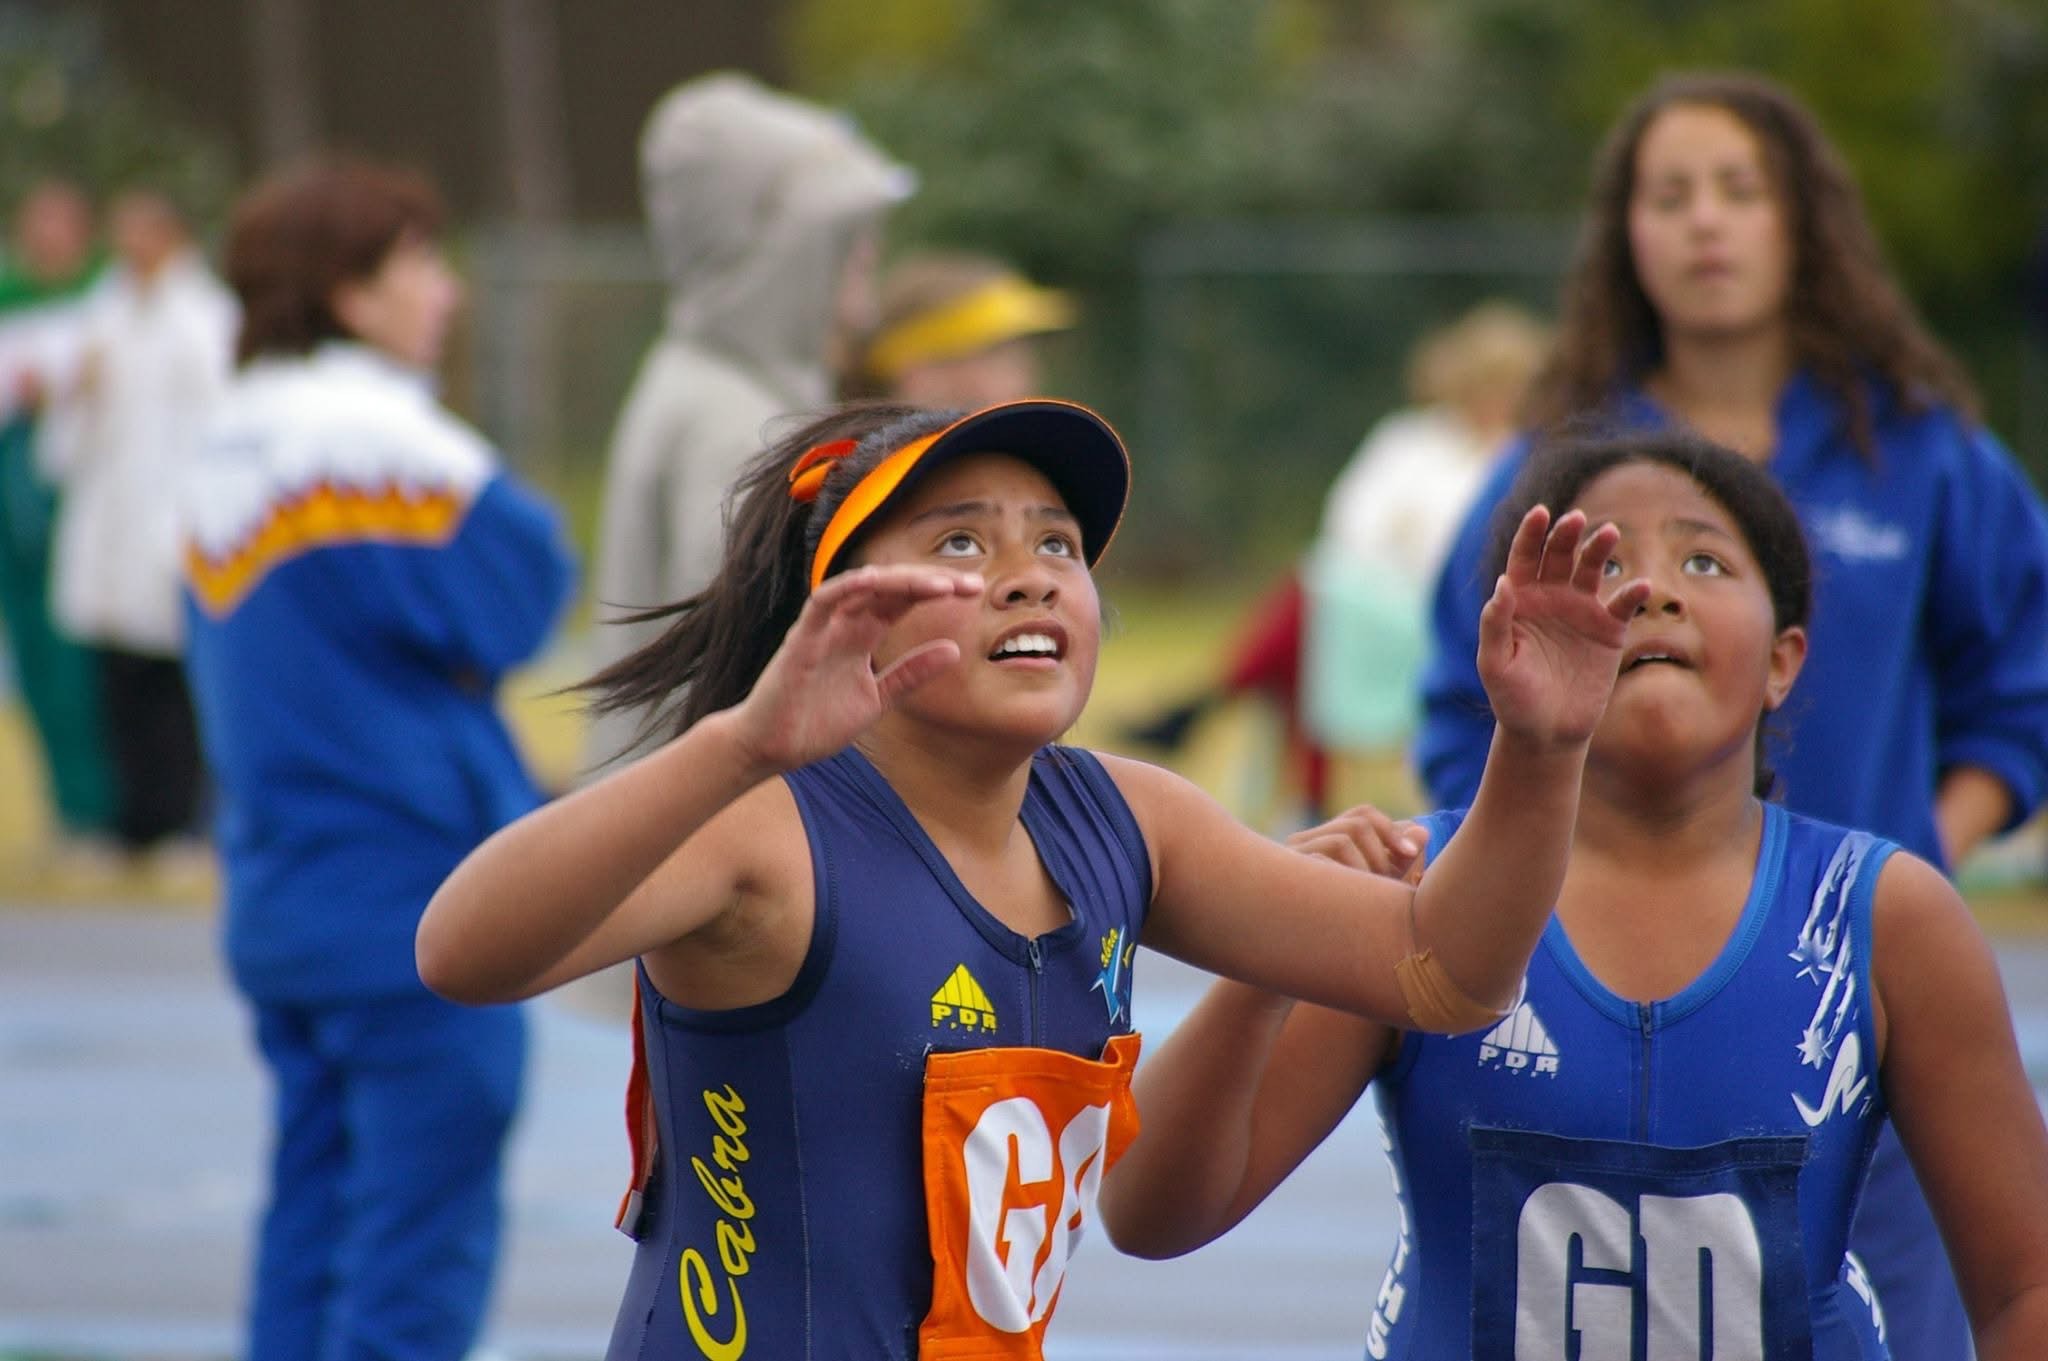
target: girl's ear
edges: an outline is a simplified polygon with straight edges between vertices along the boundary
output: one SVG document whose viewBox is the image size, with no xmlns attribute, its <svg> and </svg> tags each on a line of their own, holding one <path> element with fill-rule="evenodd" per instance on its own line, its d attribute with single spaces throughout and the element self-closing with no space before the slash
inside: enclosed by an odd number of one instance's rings
<svg viewBox="0 0 2048 1361">
<path fill-rule="evenodd" d="M 1793 626 L 1780 631 L 1772 644 L 1767 677 L 1765 704 L 1766 713 L 1776 711 L 1788 695 L 1801 669 L 1808 650 L 1808 639 L 1803 627 Z"/>
</svg>

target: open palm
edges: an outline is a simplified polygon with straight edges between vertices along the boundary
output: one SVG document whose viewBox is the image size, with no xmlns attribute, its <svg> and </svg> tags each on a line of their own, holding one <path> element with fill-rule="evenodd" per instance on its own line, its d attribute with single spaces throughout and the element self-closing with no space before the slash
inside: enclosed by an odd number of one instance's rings
<svg viewBox="0 0 2048 1361">
<path fill-rule="evenodd" d="M 789 769 L 836 754 L 906 694 L 958 661 L 959 648 L 952 640 L 936 640 L 914 648 L 878 672 L 873 655 L 892 625 L 920 604 L 931 600 L 979 595 L 984 588 L 980 576 L 903 565 L 859 568 L 827 579 L 814 592 L 739 710 L 748 746 L 777 769 Z"/>
<path fill-rule="evenodd" d="M 1566 744 L 1587 741 L 1604 710 L 1617 674 L 1627 623 L 1648 594 L 1648 581 L 1629 581 L 1602 599 L 1603 570 L 1620 536 L 1611 524 L 1588 532 L 1584 514 L 1574 509 L 1552 523 L 1547 508 L 1539 506 L 1527 513 L 1516 530 L 1504 572 L 1482 613 L 1477 666 L 1498 721 L 1505 730 L 1544 743 Z"/>
</svg>

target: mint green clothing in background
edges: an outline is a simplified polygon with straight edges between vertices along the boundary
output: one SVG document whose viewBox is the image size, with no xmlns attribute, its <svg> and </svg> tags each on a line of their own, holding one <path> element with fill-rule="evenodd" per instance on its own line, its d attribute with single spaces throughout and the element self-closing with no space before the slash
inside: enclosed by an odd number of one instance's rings
<svg viewBox="0 0 2048 1361">
<path fill-rule="evenodd" d="M 114 813 L 114 788 L 103 740 L 98 674 L 91 652 L 63 636 L 54 626 L 49 607 L 50 547 L 59 494 L 36 469 L 34 418 L 24 413 L 0 426 L 0 615 L 18 689 L 45 762 L 51 808 L 60 830 L 76 835 L 97 835 L 110 831 Z M 12 272 L 0 274 L 0 324 L 24 310 L 81 292 L 90 275 L 51 288 Z"/>
</svg>

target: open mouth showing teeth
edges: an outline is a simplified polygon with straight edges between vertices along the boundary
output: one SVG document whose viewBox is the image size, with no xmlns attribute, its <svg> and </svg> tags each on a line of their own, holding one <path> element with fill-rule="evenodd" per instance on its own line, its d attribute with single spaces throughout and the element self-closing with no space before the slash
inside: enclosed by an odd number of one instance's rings
<svg viewBox="0 0 2048 1361">
<path fill-rule="evenodd" d="M 1673 655 L 1657 653 L 1647 653 L 1630 662 L 1624 669 L 1625 672 L 1635 670 L 1651 664 L 1659 664 L 1684 668 L 1688 664 Z"/>
<path fill-rule="evenodd" d="M 1018 657 L 1040 657 L 1056 659 L 1060 656 L 1060 646 L 1057 640 L 1048 634 L 1036 633 L 1022 633 L 1006 639 L 989 655 L 991 660 Z"/>
</svg>

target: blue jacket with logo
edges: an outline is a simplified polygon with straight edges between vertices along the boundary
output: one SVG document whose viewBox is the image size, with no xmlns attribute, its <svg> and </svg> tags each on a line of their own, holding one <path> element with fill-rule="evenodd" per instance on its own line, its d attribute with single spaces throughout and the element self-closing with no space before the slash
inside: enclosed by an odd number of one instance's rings
<svg viewBox="0 0 2048 1361">
<path fill-rule="evenodd" d="M 1408 1034 L 1392 1066 L 1373 1083 L 1402 1206 L 1402 1232 L 1369 1323 L 1368 1355 L 1405 1361 L 1505 1358 L 1746 1356 L 1771 1361 L 1869 1361 L 1886 1356 L 1860 1264 L 1844 1257 L 1850 1220 L 1885 1109 L 1877 1068 L 1868 965 L 1873 887 L 1894 844 L 1766 807 L 1755 877 L 1740 919 L 1714 963 L 1674 998 L 1642 1004 L 1611 994 L 1582 963 L 1558 920 L 1548 926 L 1515 1009 L 1491 1030 L 1455 1037 Z M 1464 815 L 1432 815 L 1430 846 L 1442 846 Z"/>
<path fill-rule="evenodd" d="M 1777 409 L 1778 446 L 1768 466 L 1793 503 L 1807 534 L 1816 572 L 1808 657 L 1788 703 L 1771 722 L 1782 738 L 1770 750 L 1788 808 L 1885 835 L 1938 866 L 1945 863 L 1933 821 L 1932 796 L 1942 771 L 1958 765 L 1979 765 L 1999 777 L 2014 794 L 2014 825 L 2038 806 L 2048 785 L 2048 526 L 2038 494 L 1996 439 L 1943 408 L 1915 415 L 1874 389 L 1876 459 L 1866 458 L 1848 438 L 1845 411 L 1825 388 L 1801 374 L 1784 391 Z M 1433 607 L 1434 653 L 1424 678 L 1415 762 L 1434 806 L 1464 806 L 1476 792 L 1494 725 L 1474 661 L 1490 523 L 1528 455 L 1525 442 L 1504 455 L 1470 509 L 1438 582 Z M 1619 398 L 1616 414 L 1622 427 L 1660 428 L 1671 419 L 1643 393 Z"/>
<path fill-rule="evenodd" d="M 569 546 L 554 508 L 503 470 L 484 438 L 438 405 L 425 379 L 360 345 L 332 342 L 302 358 L 257 360 L 236 379 L 183 489 L 186 534 L 187 670 L 206 756 L 219 796 L 216 834 L 226 877 L 225 949 L 238 984 L 256 1000 L 297 1003 L 421 993 L 412 941 L 427 900 L 468 851 L 541 798 L 495 702 L 499 680 L 540 651 L 569 599 L 574 575 Z"/>
<path fill-rule="evenodd" d="M 1074 916 L 1065 926 L 1031 939 L 1010 930 L 971 896 L 904 803 L 855 748 L 787 774 L 809 839 L 817 902 L 811 945 L 790 990 L 771 1002 L 724 1012 L 695 1011 L 664 999 L 640 971 L 642 1025 L 660 1149 L 635 1230 L 640 1243 L 607 1356 L 909 1361 L 934 1289 L 920 1126 L 926 1055 L 932 1051 L 1022 1045 L 1096 1059 L 1111 1036 L 1130 1033 L 1130 961 L 1151 894 L 1150 862 L 1141 832 L 1106 770 L 1085 750 L 1047 746 L 1037 754 L 1020 820 Z"/>
</svg>

